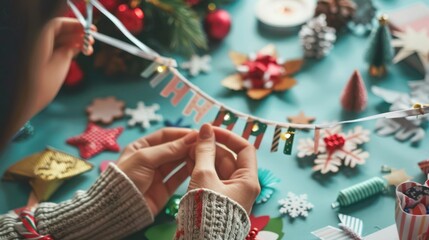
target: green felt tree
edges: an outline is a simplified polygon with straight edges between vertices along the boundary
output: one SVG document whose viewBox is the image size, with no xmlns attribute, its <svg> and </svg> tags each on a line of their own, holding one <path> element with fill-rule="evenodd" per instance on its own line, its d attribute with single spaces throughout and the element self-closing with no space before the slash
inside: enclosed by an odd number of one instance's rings
<svg viewBox="0 0 429 240">
<path fill-rule="evenodd" d="M 366 62 L 369 64 L 369 72 L 371 76 L 379 77 L 383 76 L 386 72 L 386 65 L 391 63 L 393 58 L 394 52 L 391 42 L 391 34 L 388 25 L 388 19 L 387 15 L 381 15 L 379 18 L 379 26 L 375 29 L 371 35 L 369 41 L 369 45 L 365 57 Z"/>
</svg>

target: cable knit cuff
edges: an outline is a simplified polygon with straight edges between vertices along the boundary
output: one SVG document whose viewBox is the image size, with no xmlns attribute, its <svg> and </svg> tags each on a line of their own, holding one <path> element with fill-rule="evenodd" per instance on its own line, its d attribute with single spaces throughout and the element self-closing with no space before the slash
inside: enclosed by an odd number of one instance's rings
<svg viewBox="0 0 429 240">
<path fill-rule="evenodd" d="M 55 238 L 64 240 L 71 239 L 118 239 L 128 235 L 139 230 L 153 222 L 153 216 L 140 192 L 128 177 L 114 164 L 111 164 L 101 175 L 93 186 L 86 192 L 81 191 L 77 192 L 74 198 L 59 204 L 49 203 L 44 203 L 40 204 L 35 213 L 38 231 L 42 234 L 49 234 Z"/>
<path fill-rule="evenodd" d="M 197 189 L 188 192 L 181 200 L 178 216 L 177 215 L 178 226 L 175 237 L 176 240 L 222 239 L 235 240 L 244 240 L 250 229 L 250 220 L 245 210 L 237 203 L 227 197 L 207 189 Z"/>
</svg>

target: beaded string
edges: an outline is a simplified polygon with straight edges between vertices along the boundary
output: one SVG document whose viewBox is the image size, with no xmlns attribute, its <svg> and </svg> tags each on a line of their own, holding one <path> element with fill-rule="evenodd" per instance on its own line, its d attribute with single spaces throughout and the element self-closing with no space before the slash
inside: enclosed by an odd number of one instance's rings
<svg viewBox="0 0 429 240">
<path fill-rule="evenodd" d="M 344 189 L 339 192 L 337 199 L 333 204 L 332 202 L 332 208 L 335 208 L 349 206 L 355 203 L 363 200 L 382 192 L 388 186 L 385 180 L 379 177 L 373 177 L 373 178 Z"/>
</svg>

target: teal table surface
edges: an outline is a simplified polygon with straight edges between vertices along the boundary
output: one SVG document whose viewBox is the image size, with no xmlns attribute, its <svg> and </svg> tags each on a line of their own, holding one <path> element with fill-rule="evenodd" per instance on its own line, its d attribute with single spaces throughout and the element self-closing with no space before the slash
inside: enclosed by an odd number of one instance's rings
<svg viewBox="0 0 429 240">
<path fill-rule="evenodd" d="M 248 99 L 243 92 L 233 92 L 221 86 L 220 81 L 235 71 L 227 53 L 234 50 L 246 53 L 254 52 L 270 43 L 275 44 L 281 56 L 287 59 L 302 57 L 302 52 L 297 33 L 284 36 L 269 34 L 259 27 L 254 13 L 255 1 L 237 0 L 224 8 L 230 12 L 233 19 L 233 28 L 228 37 L 220 44 L 212 47 L 209 53 L 212 57 L 212 72 L 191 79 L 193 83 L 211 96 L 230 107 L 256 116 L 278 121 L 285 121 L 286 116 L 295 115 L 302 109 L 309 115 L 317 117 L 317 123 L 348 119 L 376 114 L 388 110 L 388 105 L 368 91 L 369 101 L 367 109 L 359 114 L 347 114 L 343 112 L 339 103 L 339 95 L 354 69 L 361 71 L 367 87 L 377 86 L 404 91 L 408 91 L 407 81 L 423 79 L 421 75 L 405 64 L 394 65 L 389 68 L 389 73 L 384 79 L 373 79 L 367 73 L 367 66 L 363 59 L 367 38 L 348 34 L 341 35 L 329 56 L 319 61 L 307 61 L 303 70 L 295 75 L 299 85 L 286 92 L 273 94 L 260 102 Z M 338 191 L 353 184 L 366 180 L 374 176 L 381 176 L 380 167 L 385 164 L 397 169 L 404 169 L 420 183 L 425 179 L 416 163 L 429 157 L 429 141 L 427 137 L 417 146 L 396 141 L 393 137 L 380 137 L 374 133 L 375 121 L 359 124 L 371 131 L 371 141 L 364 146 L 371 155 L 366 164 L 353 169 L 344 169 L 337 173 L 324 176 L 313 173 L 310 163 L 300 161 L 296 156 L 296 146 L 299 139 L 313 137 L 312 132 L 306 133 L 301 132 L 296 136 L 294 150 L 291 156 L 283 155 L 281 151 L 273 154 L 269 151 L 273 129 L 268 129 L 257 154 L 259 167 L 269 169 L 282 180 L 277 186 L 277 191 L 267 203 L 255 206 L 252 212 L 256 215 L 268 215 L 278 218 L 278 200 L 285 197 L 288 192 L 299 194 L 306 193 L 314 206 L 307 218 L 298 218 L 293 220 L 288 217 L 283 218 L 284 239 L 315 239 L 309 232 L 328 225 L 336 226 L 338 222 L 337 216 L 338 212 L 352 215 L 364 221 L 364 236 L 394 223 L 394 211 L 395 199 L 393 194 L 378 195 L 353 206 L 336 210 L 331 209 L 331 203 L 336 199 Z M 113 96 L 126 101 L 127 107 L 134 108 L 137 102 L 141 100 L 148 104 L 158 103 L 161 107 L 160 112 L 166 119 L 174 121 L 182 116 L 181 112 L 190 97 L 190 93 L 177 107 L 173 107 L 168 100 L 158 95 L 165 82 L 153 90 L 145 79 L 109 79 L 93 72 L 88 83 L 82 90 L 75 92 L 61 92 L 55 100 L 44 110 L 32 119 L 36 132 L 34 136 L 25 141 L 11 144 L 1 157 L 0 173 L 4 173 L 9 166 L 23 157 L 42 150 L 48 145 L 78 156 L 78 149 L 65 143 L 65 139 L 83 132 L 87 124 L 85 109 L 95 97 Z M 116 160 L 119 153 L 104 152 L 89 160 L 95 166 L 93 170 L 68 181 L 52 196 L 51 201 L 58 202 L 71 198 L 77 190 L 89 188 L 99 175 L 98 165 L 104 160 Z M 0 181 L 0 214 L 25 205 L 31 188 L 25 183 Z M 129 142 L 163 127 L 162 123 L 158 123 L 143 131 L 139 127 L 131 128 L 127 127 L 118 140 L 123 149 Z M 385 0 L 375 2 L 379 9 L 387 11 L 418 1 L 410 0 Z M 213 120 L 217 109 L 213 109 L 199 124 L 193 123 L 193 117 L 186 117 L 183 121 L 197 128 L 204 122 Z M 113 123 L 108 127 L 127 126 L 127 117 Z M 234 132 L 241 134 L 244 124 L 243 119 L 234 127 Z M 141 231 L 127 239 L 142 239 L 145 231 Z M 178 194 L 185 194 L 187 182 L 178 189 Z M 349 129 L 355 125 L 346 125 L 345 130 Z"/>
</svg>

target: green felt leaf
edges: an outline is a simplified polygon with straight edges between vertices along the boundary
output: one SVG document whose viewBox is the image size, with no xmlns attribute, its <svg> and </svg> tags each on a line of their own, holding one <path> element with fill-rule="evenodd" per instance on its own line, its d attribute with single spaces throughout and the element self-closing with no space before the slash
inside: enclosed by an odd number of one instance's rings
<svg viewBox="0 0 429 240">
<path fill-rule="evenodd" d="M 270 231 L 278 234 L 279 236 L 278 240 L 279 239 L 282 239 L 283 235 L 284 237 L 283 228 L 283 224 L 282 217 L 279 217 L 275 218 L 271 218 L 270 220 L 263 230 L 266 231 Z"/>
<path fill-rule="evenodd" d="M 148 240 L 152 240 L 169 239 L 173 239 L 173 237 L 176 231 L 177 226 L 175 222 L 168 222 L 170 223 L 165 223 L 153 226 L 147 230 L 146 229 L 145 235 Z"/>
</svg>

